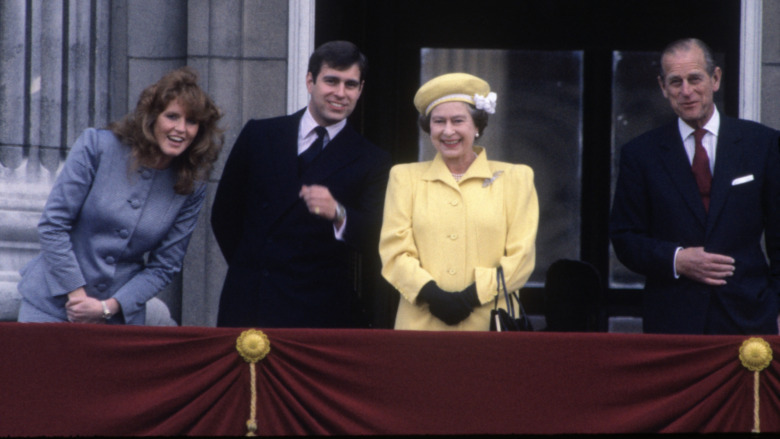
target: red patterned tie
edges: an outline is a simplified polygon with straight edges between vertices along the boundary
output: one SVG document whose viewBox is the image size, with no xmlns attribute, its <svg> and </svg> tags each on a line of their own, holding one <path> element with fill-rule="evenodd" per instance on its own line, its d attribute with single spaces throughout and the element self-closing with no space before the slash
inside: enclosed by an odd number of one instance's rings
<svg viewBox="0 0 780 439">
<path fill-rule="evenodd" d="M 692 170 L 696 180 L 705 210 L 708 211 L 710 199 L 711 184 L 712 178 L 709 159 L 707 153 L 702 144 L 702 140 L 707 131 L 702 128 L 699 128 L 694 131 L 695 145 L 695 150 L 692 165 Z"/>
</svg>

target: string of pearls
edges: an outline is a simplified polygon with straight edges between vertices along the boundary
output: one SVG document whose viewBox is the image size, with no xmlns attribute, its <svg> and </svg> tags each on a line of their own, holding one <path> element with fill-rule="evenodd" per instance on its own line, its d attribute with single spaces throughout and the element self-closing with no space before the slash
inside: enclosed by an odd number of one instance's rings
<svg viewBox="0 0 780 439">
<path fill-rule="evenodd" d="M 463 173 L 451 173 L 456 182 L 459 182 L 465 174 L 465 172 Z M 477 157 L 477 155 L 475 151 L 473 154 L 475 160 Z"/>
</svg>

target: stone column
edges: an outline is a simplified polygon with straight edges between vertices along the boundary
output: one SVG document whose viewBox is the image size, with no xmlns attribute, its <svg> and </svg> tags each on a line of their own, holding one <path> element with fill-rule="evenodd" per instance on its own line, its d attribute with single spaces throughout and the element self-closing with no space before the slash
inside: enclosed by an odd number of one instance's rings
<svg viewBox="0 0 780 439">
<path fill-rule="evenodd" d="M 39 251 L 36 226 L 49 191 L 71 144 L 82 130 L 89 126 L 105 123 L 108 95 L 108 40 L 105 33 L 108 28 L 109 2 L 74 1 L 66 2 L 7 0 L 0 2 L 0 320 L 15 320 L 19 299 L 16 285 L 19 279 L 18 271 Z"/>
<path fill-rule="evenodd" d="M 213 237 L 209 221 L 214 194 L 225 161 L 233 144 L 245 122 L 250 119 L 283 115 L 286 109 L 287 77 L 288 0 L 195 0 L 188 2 L 188 64 L 200 71 L 201 81 L 224 114 L 222 125 L 226 128 L 224 149 L 211 176 L 208 198 L 186 256 L 183 277 L 182 325 L 212 326 L 216 325 L 219 296 L 226 271 L 226 264 Z"/>
<path fill-rule="evenodd" d="M 25 186 L 25 128 L 26 85 L 25 78 L 25 25 L 26 4 L 21 1 L 0 2 L 0 77 L 0 321 L 15 320 L 20 300 L 15 286 L 19 279 L 18 269 L 37 252 L 37 236 L 33 227 L 28 226 L 37 221 L 42 204 L 26 196 L 25 191 L 20 189 Z"/>
<path fill-rule="evenodd" d="M 763 0 L 762 17 L 763 22 L 762 29 L 762 49 L 761 122 L 776 129 L 780 129 L 780 28 L 776 25 L 780 19 L 780 2 L 773 0 Z"/>
</svg>

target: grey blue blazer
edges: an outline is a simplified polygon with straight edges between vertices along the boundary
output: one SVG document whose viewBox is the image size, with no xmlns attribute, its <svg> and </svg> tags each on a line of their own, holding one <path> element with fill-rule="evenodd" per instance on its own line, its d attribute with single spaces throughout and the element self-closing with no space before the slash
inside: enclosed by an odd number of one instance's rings
<svg viewBox="0 0 780 439">
<path fill-rule="evenodd" d="M 179 271 L 205 195 L 205 184 L 199 184 L 191 195 L 181 195 L 174 192 L 176 177 L 173 169 L 158 170 L 142 167 L 130 170 L 131 148 L 119 142 L 111 131 L 87 129 L 75 142 L 51 191 L 38 227 L 41 252 L 21 270 L 22 278 L 17 288 L 25 300 L 50 319 L 66 321 L 65 303 L 69 292 L 83 286 L 89 296 L 104 300 L 114 297 L 119 303 L 123 312 L 112 318 L 111 323 L 145 324 L 145 304 L 168 284 L 175 273 Z"/>
</svg>

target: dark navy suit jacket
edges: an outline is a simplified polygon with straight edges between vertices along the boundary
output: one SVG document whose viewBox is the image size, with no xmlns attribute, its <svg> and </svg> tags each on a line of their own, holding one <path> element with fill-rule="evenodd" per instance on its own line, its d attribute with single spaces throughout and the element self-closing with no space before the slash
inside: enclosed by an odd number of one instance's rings
<svg viewBox="0 0 780 439">
<path fill-rule="evenodd" d="M 777 131 L 756 123 L 721 116 L 709 213 L 705 211 L 679 132 L 676 121 L 646 133 L 626 144 L 620 151 L 620 169 L 611 216 L 610 232 L 613 245 L 619 260 L 632 270 L 646 276 L 643 310 L 644 331 L 651 333 L 728 334 L 777 334 L 778 298 L 780 291 L 780 149 Z M 674 278 L 673 260 L 676 247 L 704 246 L 705 251 L 728 255 L 735 259 L 735 272 L 725 286 L 707 286 L 684 277 Z M 766 257 L 761 247 L 762 233 L 765 237 Z"/>
<path fill-rule="evenodd" d="M 262 120 L 250 120 L 243 129 L 233 147 L 224 169 L 212 210 L 212 229 L 229 266 L 220 301 L 218 326 L 301 327 L 359 327 L 354 270 L 354 249 L 376 258 L 384 197 L 391 162 L 389 154 L 363 138 L 349 124 L 331 140 L 302 177 L 298 174 L 297 153 L 298 128 L 304 109 L 292 115 Z M 332 222 L 309 213 L 298 194 L 303 183 L 325 185 L 347 211 L 347 220 L 342 242 L 335 238 Z"/>
</svg>

